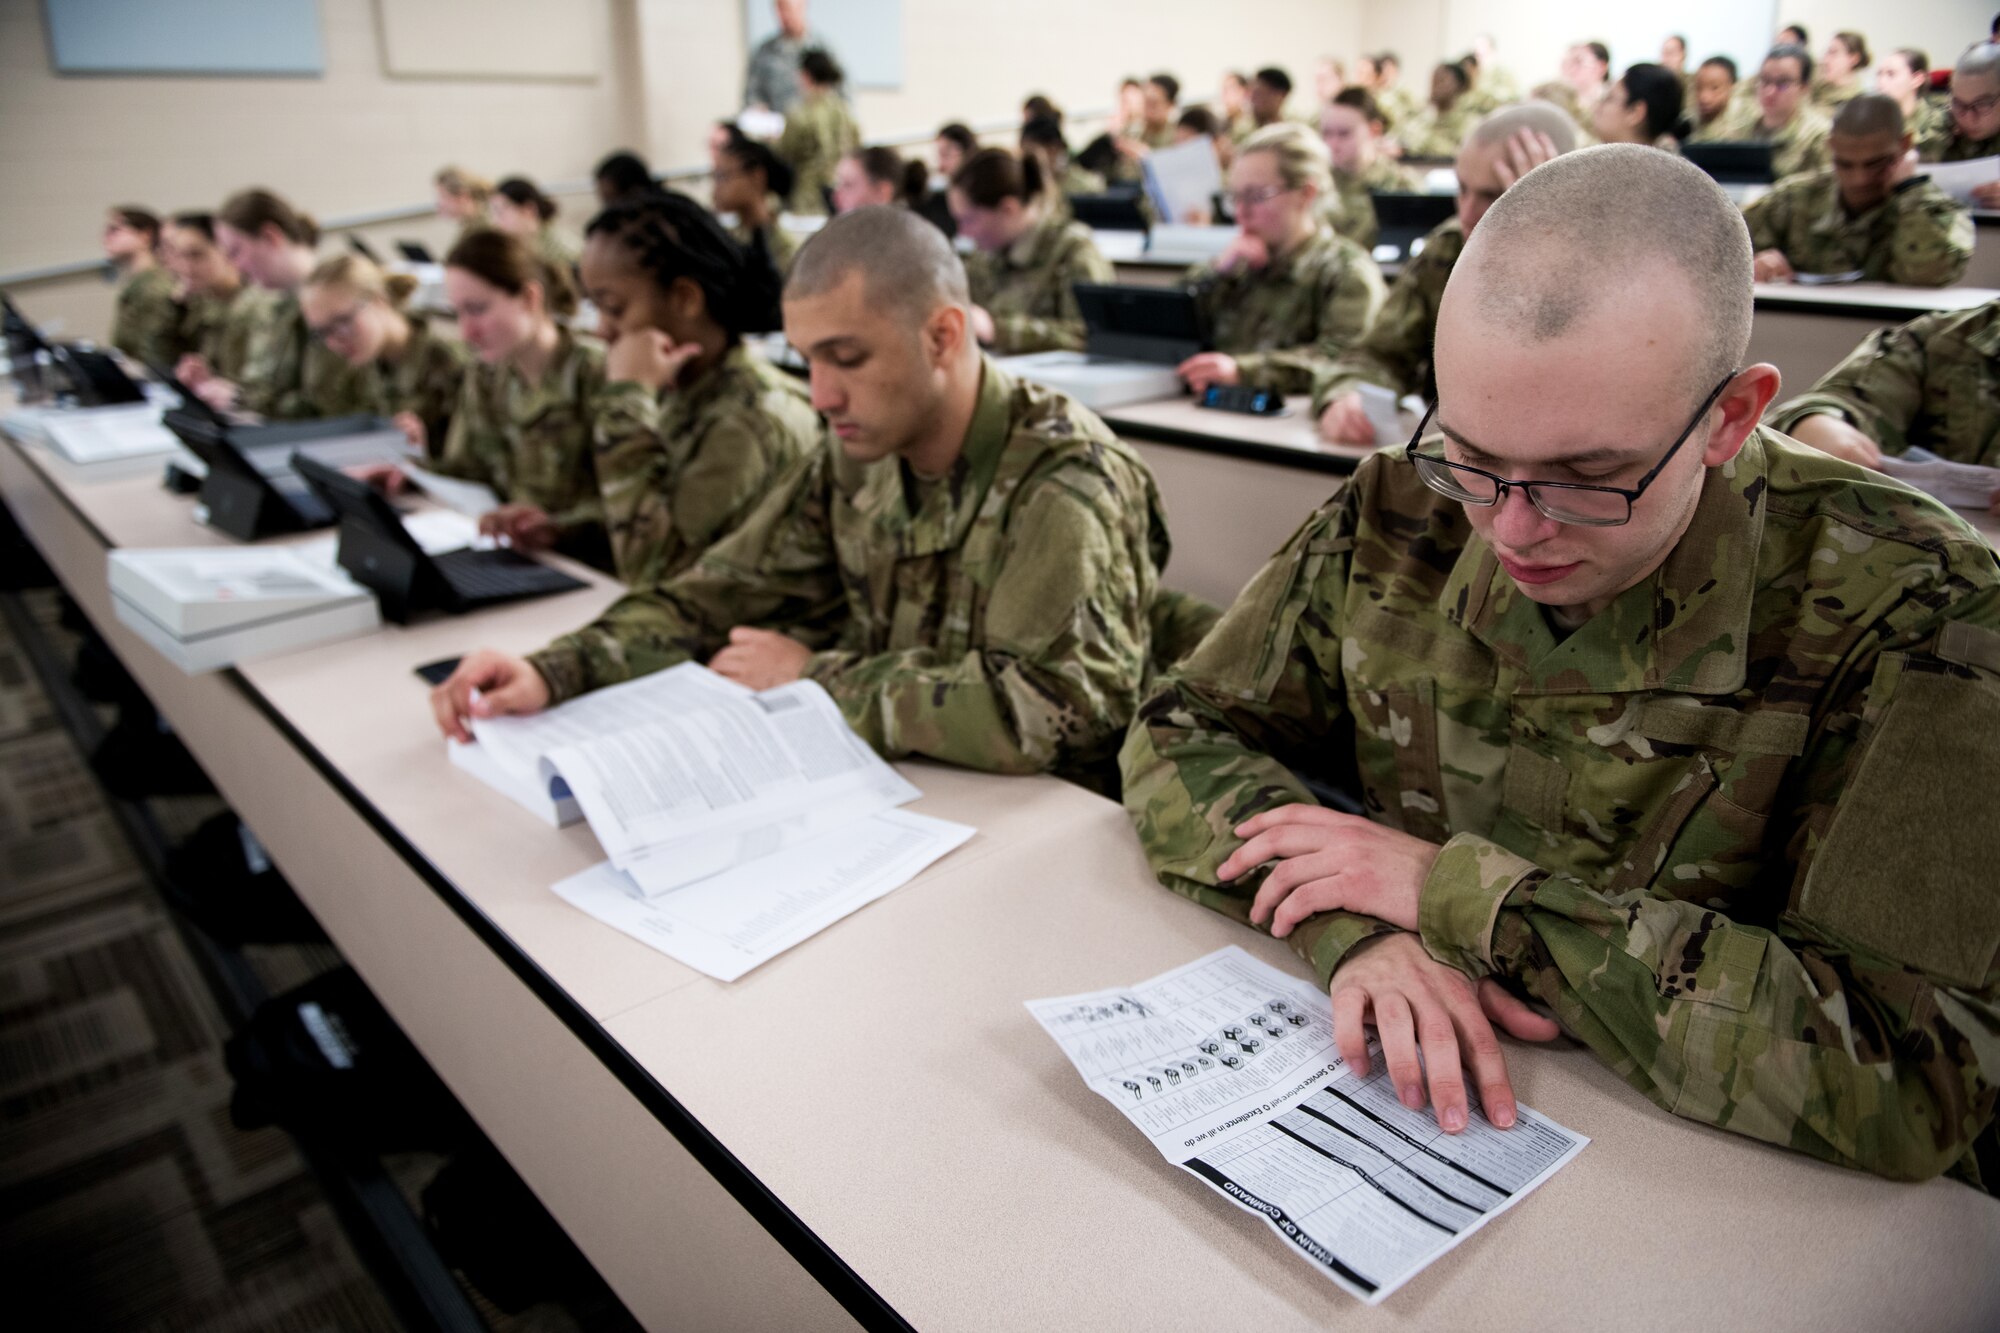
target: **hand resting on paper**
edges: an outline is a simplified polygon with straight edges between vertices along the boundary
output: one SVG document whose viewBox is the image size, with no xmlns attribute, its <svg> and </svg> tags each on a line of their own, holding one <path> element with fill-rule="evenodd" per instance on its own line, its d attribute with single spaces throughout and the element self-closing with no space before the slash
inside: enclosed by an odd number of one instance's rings
<svg viewBox="0 0 2000 1333">
<path fill-rule="evenodd" d="M 438 727 L 447 738 L 468 743 L 474 740 L 468 724 L 471 719 L 536 713 L 548 707 L 550 695 L 547 683 L 527 659 L 488 648 L 468 654 L 444 682 L 431 690 L 430 701 Z"/>
<path fill-rule="evenodd" d="M 1489 1119 L 1502 1129 L 1514 1123 L 1514 1100 L 1493 1024 L 1524 1040 L 1551 1040 L 1559 1030 L 1489 978 L 1478 983 L 1432 958 L 1414 933 L 1369 940 L 1341 963 L 1331 985 L 1337 1041 L 1344 1056 L 1363 1073 L 1367 1068 L 1365 1023 L 1372 1020 L 1381 1038 L 1384 1058 L 1403 1104 L 1415 1109 L 1425 1104 L 1424 1074 L 1441 1127 L 1453 1134 L 1465 1129 L 1468 1114 L 1462 1060 L 1470 1065 Z M 1439 847 L 1364 818 L 1300 803 L 1260 813 L 1234 830 L 1247 840 L 1217 868 L 1218 879 L 1231 880 L 1262 864 L 1274 863 L 1251 905 L 1250 920 L 1282 938 L 1317 911 L 1346 910 L 1378 918 L 1406 932 L 1416 931 L 1422 886 Z"/>
<path fill-rule="evenodd" d="M 731 630 L 729 644 L 717 652 L 707 665 L 718 674 L 754 690 L 770 689 L 802 678 L 812 654 L 810 649 L 781 633 L 740 626 Z"/>
</svg>

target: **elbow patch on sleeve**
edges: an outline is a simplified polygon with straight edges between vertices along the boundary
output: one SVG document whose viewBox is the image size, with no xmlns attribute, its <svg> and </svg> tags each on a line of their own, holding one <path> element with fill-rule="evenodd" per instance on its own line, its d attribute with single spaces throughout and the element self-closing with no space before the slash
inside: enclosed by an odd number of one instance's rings
<svg viewBox="0 0 2000 1333">
<path fill-rule="evenodd" d="M 2000 950 L 2000 867 L 1996 867 L 1995 794 L 2000 787 L 2000 688 L 1979 678 L 1905 669 L 1806 877 L 1798 914 L 1849 943 L 1958 986 L 1984 987 Z"/>
</svg>

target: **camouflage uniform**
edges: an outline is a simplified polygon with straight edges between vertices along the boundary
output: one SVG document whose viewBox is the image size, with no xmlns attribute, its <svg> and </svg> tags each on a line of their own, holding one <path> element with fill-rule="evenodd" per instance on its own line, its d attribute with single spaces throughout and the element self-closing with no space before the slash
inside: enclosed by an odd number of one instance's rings
<svg viewBox="0 0 2000 1333">
<path fill-rule="evenodd" d="M 464 343 L 438 337 L 418 318 L 410 317 L 410 336 L 401 354 L 394 362 L 380 359 L 362 367 L 342 383 L 340 395 L 318 404 L 325 415 L 369 414 L 389 418 L 406 411 L 415 413 L 425 425 L 426 452 L 433 457 L 441 455 L 472 364 Z"/>
<path fill-rule="evenodd" d="M 109 342 L 116 349 L 138 360 L 171 367 L 186 348 L 181 332 L 184 316 L 183 304 L 174 297 L 175 278 L 169 271 L 155 264 L 127 279 L 117 294 Z"/>
<path fill-rule="evenodd" d="M 831 439 L 770 492 L 740 528 L 677 578 L 621 599 L 594 625 L 560 639 L 529 658 L 550 685 L 552 702 L 717 651 L 737 624 L 781 630 L 816 650 L 805 673 L 827 688 L 856 732 L 886 757 L 920 755 L 995 772 L 1076 771 L 1109 764 L 1147 676 L 1150 609 L 1169 543 L 1156 489 L 1146 465 L 1092 414 L 1060 394 L 1013 379 L 988 359 L 962 456 L 947 478 L 920 480 L 896 457 L 865 466 L 846 459 Z"/>
<path fill-rule="evenodd" d="M 1778 407 L 1767 419 L 1775 429 L 1790 431 L 1803 417 L 1823 413 L 1844 418 L 1889 454 L 1900 455 L 1915 445 L 1957 462 L 2000 467 L 2000 299 L 1967 310 L 1933 313 L 1896 328 L 1876 331 L 1808 392 Z"/>
<path fill-rule="evenodd" d="M 1976 1180 L 1975 1139 L 1989 1153 L 2000 1063 L 2000 897 L 1992 886 L 2000 839 L 1992 803 L 2000 765 L 2000 565 L 1977 533 L 1928 498 L 1760 429 L 1732 464 L 1710 471 L 1690 528 L 1657 572 L 1563 639 L 1503 572 L 1458 505 L 1428 490 L 1403 458 L 1379 454 L 1290 540 L 1202 645 L 1149 696 L 1122 752 L 1127 807 L 1165 885 L 1242 921 L 1264 873 L 1219 885 L 1215 869 L 1240 843 L 1231 829 L 1259 811 L 1314 800 L 1296 772 L 1358 771 L 1367 817 L 1442 846 L 1419 897 L 1420 939 L 1433 957 L 1474 977 L 1494 975 L 1549 1005 L 1566 1030 L 1665 1110 L 1898 1179 L 1952 1172 Z M 1324 985 L 1357 943 L 1395 928 L 1352 912 L 1315 913 L 1288 937 Z"/>
<path fill-rule="evenodd" d="M 1959 162 L 2000 155 L 2000 133 L 1981 139 L 1970 139 L 1958 130 L 1948 108 L 1939 107 L 1938 113 L 1918 139 L 1918 159 L 1923 162 Z"/>
<path fill-rule="evenodd" d="M 1386 158 L 1379 157 L 1361 173 L 1333 172 L 1334 189 L 1320 200 L 1321 218 L 1338 234 L 1371 251 L 1379 236 L 1380 229 L 1371 195 L 1377 192 L 1408 192 L 1418 188 L 1414 173 Z"/>
<path fill-rule="evenodd" d="M 1059 349 L 1078 350 L 1085 345 L 1085 324 L 1071 287 L 1076 282 L 1109 283 L 1115 280 L 1111 264 L 1097 251 L 1089 227 L 1048 216 L 1038 221 L 1002 253 L 972 252 L 963 256 L 972 301 L 992 314 L 995 327 L 994 353 L 1009 355 Z"/>
<path fill-rule="evenodd" d="M 1366 336 L 1315 374 L 1312 389 L 1315 417 L 1333 400 L 1368 382 L 1391 390 L 1401 397 L 1415 392 L 1427 400 L 1436 397 L 1431 355 L 1439 307 L 1450 273 L 1466 242 L 1459 221 L 1452 217 L 1426 235 L 1422 251 L 1403 267 Z"/>
<path fill-rule="evenodd" d="M 740 219 L 730 228 L 731 237 L 748 250 L 753 248 L 758 235 L 762 235 L 765 251 L 780 277 L 787 273 L 799 246 L 799 241 L 776 220 L 783 209 L 783 202 L 774 194 L 767 197 L 767 205 L 774 220 L 769 226 L 754 230 Z"/>
<path fill-rule="evenodd" d="M 1392 136 L 1419 112 L 1421 106 L 1411 93 L 1398 86 L 1376 92 L 1377 106 L 1383 114 L 1386 128 Z"/>
<path fill-rule="evenodd" d="M 1370 254 L 1321 225 L 1305 242 L 1259 269 L 1244 266 L 1229 274 L 1220 273 L 1212 263 L 1199 266 L 1188 278 L 1211 332 L 1213 347 L 1236 358 L 1243 386 L 1289 393 L 1309 392 L 1316 372 L 1362 339 L 1383 303 L 1388 288 Z"/>
<path fill-rule="evenodd" d="M 720 538 L 739 527 L 752 509 L 793 465 L 817 447 L 823 430 L 802 382 L 778 370 L 749 348 L 739 343 L 694 384 L 656 394 L 631 380 L 608 383 L 596 399 L 592 424 L 594 462 L 617 576 L 630 587 L 646 587 L 682 572 Z"/>
<path fill-rule="evenodd" d="M 1824 114 L 1805 104 L 1800 105 L 1790 121 L 1774 132 L 1763 127 L 1760 108 L 1754 99 L 1746 104 L 1736 105 L 1691 137 L 1694 141 L 1767 142 L 1773 149 L 1773 172 L 1780 179 L 1800 173 L 1825 169 L 1831 165 L 1827 143 L 1831 123 Z"/>
<path fill-rule="evenodd" d="M 544 223 L 538 229 L 531 241 L 532 248 L 538 257 L 554 271 L 573 282 L 581 252 L 581 241 L 550 223 Z"/>
<path fill-rule="evenodd" d="M 1969 266 L 1975 234 L 1970 216 L 1924 175 L 1901 182 L 1884 202 L 1858 215 L 1850 213 L 1841 199 L 1835 172 L 1828 169 L 1788 178 L 1748 205 L 1744 213 L 1757 251 L 1780 250 L 1797 273 L 1842 274 L 1859 270 L 1868 281 L 1939 287 L 1959 282 Z"/>
<path fill-rule="evenodd" d="M 1406 157 L 1453 158 L 1483 112 L 1467 95 L 1459 98 L 1449 110 L 1441 110 L 1433 103 L 1422 108 L 1390 136 L 1402 145 Z"/>
<path fill-rule="evenodd" d="M 273 294 L 264 316 L 250 331 L 239 388 L 241 406 L 246 410 L 273 419 L 310 418 L 332 414 L 331 405 L 351 400 L 358 372 L 311 335 L 293 291 Z"/>
<path fill-rule="evenodd" d="M 1843 86 L 1835 85 L 1823 79 L 1815 79 L 1810 87 L 1809 96 L 1810 104 L 1830 119 L 1849 101 L 1867 91 L 1858 80 Z"/>
<path fill-rule="evenodd" d="M 836 92 L 823 90 L 797 101 L 786 115 L 785 127 L 774 149 L 794 170 L 795 180 L 788 211 L 803 215 L 824 215 L 828 212 L 822 189 L 831 188 L 838 163 L 843 156 L 859 146 L 859 132 L 846 101 Z"/>
<path fill-rule="evenodd" d="M 552 360 L 539 383 L 529 386 L 512 366 L 475 365 L 464 375 L 461 396 L 442 451 L 432 466 L 441 474 L 483 482 L 504 501 L 534 505 L 549 515 L 558 532 L 558 549 L 603 568 L 610 568 L 603 507 L 593 461 L 591 435 L 596 400 L 604 385 L 603 350 L 562 328 Z"/>
<path fill-rule="evenodd" d="M 187 297 L 181 335 L 185 351 L 200 355 L 214 373 L 224 379 L 242 384 L 251 345 L 259 325 L 271 318 L 273 302 L 268 293 L 245 285 L 230 297 L 198 293 Z"/>
<path fill-rule="evenodd" d="M 752 53 L 748 65 L 743 102 L 745 108 L 760 104 L 782 116 L 802 97 L 797 76 L 802 56 L 811 49 L 828 49 L 824 40 L 818 33 L 810 31 L 795 40 L 780 31 L 765 39 Z"/>
</svg>

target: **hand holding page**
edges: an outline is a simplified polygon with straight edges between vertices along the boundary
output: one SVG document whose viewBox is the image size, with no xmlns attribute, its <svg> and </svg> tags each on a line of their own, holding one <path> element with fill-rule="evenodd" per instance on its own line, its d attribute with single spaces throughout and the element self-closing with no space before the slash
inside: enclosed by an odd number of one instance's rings
<svg viewBox="0 0 2000 1333">
<path fill-rule="evenodd" d="M 410 461 L 403 461 L 397 465 L 406 477 L 439 504 L 475 519 L 500 507 L 499 498 L 492 488 L 482 483 L 447 477 L 430 471 Z"/>
<path fill-rule="evenodd" d="M 1162 221 L 1168 223 L 1184 223 L 1197 214 L 1204 222 L 1213 210 L 1213 196 L 1222 190 L 1223 183 L 1214 147 L 1205 137 L 1198 136 L 1184 143 L 1153 150 L 1142 162 L 1146 190 Z"/>
<path fill-rule="evenodd" d="M 1329 1001 L 1323 993 L 1231 946 L 1147 982 L 1124 989 L 1030 1002 L 1027 1007 L 1095 1090 L 1145 1133 L 1158 1152 L 1270 1226 L 1328 1279 L 1373 1305 L 1549 1177 L 1589 1142 L 1524 1106 L 1512 1130 L 1493 1128 L 1475 1103 L 1467 1131 L 1446 1136 L 1429 1113 L 1402 1107 L 1372 1043 L 1370 1077 L 1353 1076 L 1334 1045 Z"/>
<path fill-rule="evenodd" d="M 1960 203 L 1968 206 L 1974 203 L 1972 192 L 1976 187 L 2000 181 L 2000 156 L 1989 156 L 1966 161 L 1925 163 L 1920 168 L 1938 187 Z"/>
</svg>

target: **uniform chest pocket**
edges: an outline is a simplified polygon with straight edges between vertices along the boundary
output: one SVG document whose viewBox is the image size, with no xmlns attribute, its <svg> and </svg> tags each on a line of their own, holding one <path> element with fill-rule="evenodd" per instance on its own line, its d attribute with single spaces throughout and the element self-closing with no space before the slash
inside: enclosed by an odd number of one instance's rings
<svg viewBox="0 0 2000 1333">
<path fill-rule="evenodd" d="M 1803 752 L 1809 723 L 1803 715 L 1705 705 L 1682 697 L 1630 698 L 1610 720 L 1573 719 L 1530 740 L 1518 739 L 1509 757 L 1503 789 L 1502 821 L 1515 823 L 1524 842 L 1540 842 L 1563 867 L 1612 893 L 1646 887 L 1691 901 L 1710 902 L 1750 883 L 1766 860 L 1764 842 L 1771 811 L 1790 758 Z"/>
</svg>

